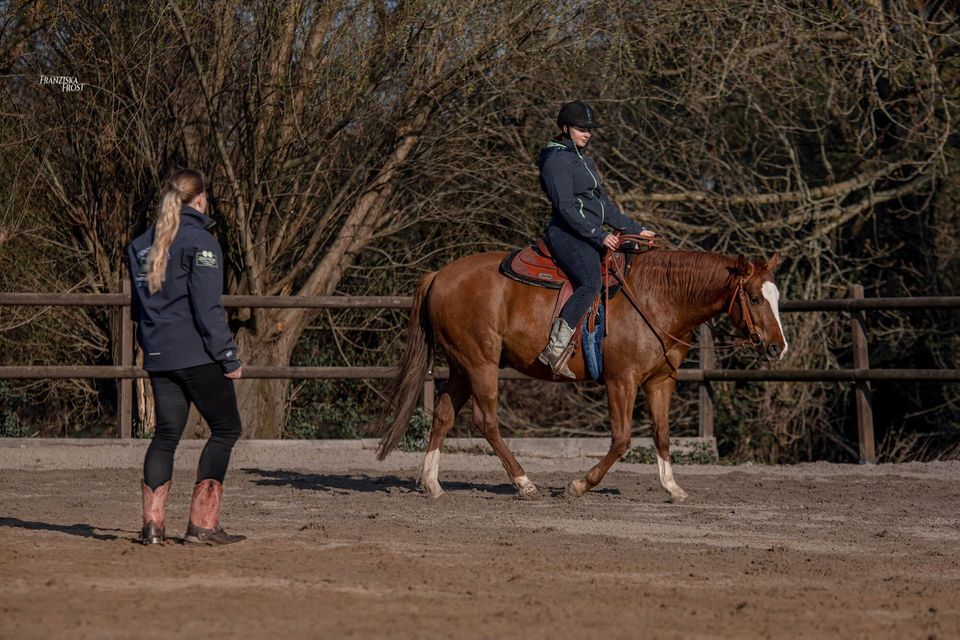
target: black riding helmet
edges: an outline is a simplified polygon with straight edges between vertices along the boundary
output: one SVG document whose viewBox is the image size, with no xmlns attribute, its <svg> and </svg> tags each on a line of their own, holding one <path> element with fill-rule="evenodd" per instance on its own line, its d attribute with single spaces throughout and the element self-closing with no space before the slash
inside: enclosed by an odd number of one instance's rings
<svg viewBox="0 0 960 640">
<path fill-rule="evenodd" d="M 557 124 L 561 128 L 565 125 L 571 125 L 586 129 L 592 129 L 600 126 L 595 121 L 593 109 L 586 103 L 579 100 L 565 103 L 561 108 L 557 120 Z"/>
</svg>

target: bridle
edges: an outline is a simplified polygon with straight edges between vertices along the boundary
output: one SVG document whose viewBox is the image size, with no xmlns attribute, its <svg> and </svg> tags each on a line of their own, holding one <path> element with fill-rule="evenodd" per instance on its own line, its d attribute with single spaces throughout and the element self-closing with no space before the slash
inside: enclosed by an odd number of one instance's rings
<svg viewBox="0 0 960 640">
<path fill-rule="evenodd" d="M 700 347 L 676 337 L 652 321 L 640 304 L 638 298 L 628 283 L 625 272 L 611 259 L 614 252 L 608 250 L 603 259 L 608 269 L 617 279 L 625 296 L 654 334 L 661 346 L 666 362 L 673 372 L 678 371 L 667 355 L 668 351 L 663 336 L 670 337 L 674 342 L 690 348 L 698 348 L 718 351 L 731 349 L 737 350 L 749 344 L 758 350 L 762 343 L 763 339 L 751 315 L 748 304 L 745 283 L 754 274 L 754 265 L 750 262 L 747 274 L 741 274 L 727 307 L 727 313 L 732 316 L 732 312 L 738 301 L 749 338 L 739 339 L 732 344 L 709 347 Z M 663 245 L 662 241 L 653 240 L 634 234 L 619 234 L 622 248 L 617 250 L 628 253 L 638 253 Z M 634 242 L 642 247 L 647 245 L 648 249 L 623 249 L 622 244 L 628 242 Z"/>
<path fill-rule="evenodd" d="M 728 305 L 727 312 L 731 317 L 735 303 L 739 301 L 741 314 L 745 323 L 749 342 L 755 347 L 762 344 L 763 339 L 753 320 L 749 307 L 747 299 L 748 295 L 745 289 L 745 282 L 754 274 L 754 265 L 748 262 L 749 268 L 746 275 L 741 275 L 738 281 L 733 295 Z"/>
</svg>

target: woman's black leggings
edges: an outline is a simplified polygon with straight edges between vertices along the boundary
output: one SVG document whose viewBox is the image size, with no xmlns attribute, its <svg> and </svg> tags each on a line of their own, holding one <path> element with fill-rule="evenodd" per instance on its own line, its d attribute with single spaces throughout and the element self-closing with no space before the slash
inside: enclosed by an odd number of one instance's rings
<svg viewBox="0 0 960 640">
<path fill-rule="evenodd" d="M 574 288 L 571 298 L 566 302 L 559 315 L 573 329 L 587 312 L 596 296 L 600 293 L 602 284 L 600 271 L 601 267 L 600 250 L 585 240 L 559 227 L 552 225 L 547 228 L 545 239 L 555 260 L 570 280 Z"/>
<path fill-rule="evenodd" d="M 156 429 L 144 461 L 144 482 L 154 490 L 172 478 L 174 454 L 184 429 L 191 403 L 195 404 L 213 433 L 204 448 L 199 463 L 197 480 L 214 479 L 222 483 L 228 467 L 232 448 L 242 432 L 233 379 L 226 378 L 218 362 L 183 369 L 161 372 L 150 372 L 156 412 Z"/>
</svg>

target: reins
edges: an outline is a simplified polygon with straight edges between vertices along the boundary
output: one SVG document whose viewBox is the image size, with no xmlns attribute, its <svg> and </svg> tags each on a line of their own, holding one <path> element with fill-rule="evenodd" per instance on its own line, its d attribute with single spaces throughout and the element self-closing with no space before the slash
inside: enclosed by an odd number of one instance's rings
<svg viewBox="0 0 960 640">
<path fill-rule="evenodd" d="M 626 275 L 611 259 L 614 252 L 608 250 L 603 259 L 607 268 L 617 279 L 625 296 L 654 334 L 661 346 L 666 361 L 674 373 L 678 371 L 667 355 L 668 351 L 663 336 L 670 338 L 676 343 L 692 348 L 717 351 L 728 350 L 738 350 L 748 344 L 756 344 L 763 341 L 750 314 L 746 299 L 747 295 L 744 287 L 746 280 L 753 275 L 754 265 L 750 262 L 748 274 L 740 276 L 727 308 L 727 314 L 731 314 L 737 301 L 745 321 L 749 338 L 736 340 L 733 344 L 708 347 L 702 347 L 683 340 L 673 335 L 651 320 L 640 304 L 638 299 L 628 282 Z M 620 234 L 621 247 L 618 251 L 629 253 L 641 253 L 649 249 L 625 249 L 622 243 L 635 242 L 640 247 L 646 246 L 650 248 L 662 247 L 663 243 L 659 235 L 652 240 L 635 234 Z"/>
</svg>

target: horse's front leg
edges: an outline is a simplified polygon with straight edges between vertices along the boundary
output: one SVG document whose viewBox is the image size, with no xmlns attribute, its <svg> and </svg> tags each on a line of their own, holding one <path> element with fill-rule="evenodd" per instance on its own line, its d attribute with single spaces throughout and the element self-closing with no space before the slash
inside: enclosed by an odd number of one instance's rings
<svg viewBox="0 0 960 640">
<path fill-rule="evenodd" d="M 584 478 L 574 480 L 567 486 L 567 494 L 573 497 L 580 497 L 590 489 L 599 484 L 612 465 L 626 453 L 630 445 L 632 414 L 637 392 L 636 380 L 607 382 L 608 402 L 611 421 L 611 446 L 606 455 L 593 467 L 589 471 Z"/>
<path fill-rule="evenodd" d="M 669 494 L 672 502 L 678 503 L 683 501 L 689 496 L 676 482 L 673 475 L 670 459 L 669 446 L 669 428 L 668 415 L 670 402 L 677 382 L 668 375 L 663 377 L 652 379 L 644 383 L 644 390 L 653 426 L 653 436 L 657 459 L 659 478 L 661 485 Z"/>
</svg>

